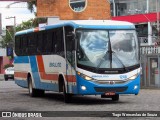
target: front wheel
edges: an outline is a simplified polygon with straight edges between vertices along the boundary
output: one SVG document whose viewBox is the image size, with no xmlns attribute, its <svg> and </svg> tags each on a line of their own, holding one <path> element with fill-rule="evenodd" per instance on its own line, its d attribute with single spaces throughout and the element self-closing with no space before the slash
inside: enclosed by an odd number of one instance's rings
<svg viewBox="0 0 160 120">
<path fill-rule="evenodd" d="M 66 92 L 65 84 L 63 84 L 63 90 L 64 102 L 66 103 L 70 103 L 72 99 L 72 95 L 67 93 Z"/>
<path fill-rule="evenodd" d="M 6 74 L 4 77 L 5 81 L 8 81 L 8 76 Z"/>
<path fill-rule="evenodd" d="M 44 94 L 44 90 L 41 90 L 33 88 L 33 85 L 31 77 L 29 77 L 29 83 L 28 84 L 29 94 L 32 98 L 33 97 L 43 96 Z"/>
</svg>

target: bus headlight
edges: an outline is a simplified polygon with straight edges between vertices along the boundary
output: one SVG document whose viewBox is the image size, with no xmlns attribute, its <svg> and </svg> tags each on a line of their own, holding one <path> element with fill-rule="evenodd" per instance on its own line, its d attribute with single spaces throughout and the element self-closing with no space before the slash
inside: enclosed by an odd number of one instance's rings
<svg viewBox="0 0 160 120">
<path fill-rule="evenodd" d="M 88 80 L 92 80 L 92 78 L 87 76 L 85 76 L 84 79 Z"/>
<path fill-rule="evenodd" d="M 82 90 L 86 90 L 86 86 L 81 86 L 81 88 Z"/>
<path fill-rule="evenodd" d="M 77 74 L 86 80 L 92 80 L 94 79 L 90 77 L 79 72 L 77 72 Z"/>
<path fill-rule="evenodd" d="M 134 87 L 134 90 L 138 89 L 138 86 L 136 84 Z"/>
<path fill-rule="evenodd" d="M 137 78 L 138 74 L 137 74 L 133 75 L 133 76 L 129 78 L 129 80 L 133 80 Z"/>
</svg>

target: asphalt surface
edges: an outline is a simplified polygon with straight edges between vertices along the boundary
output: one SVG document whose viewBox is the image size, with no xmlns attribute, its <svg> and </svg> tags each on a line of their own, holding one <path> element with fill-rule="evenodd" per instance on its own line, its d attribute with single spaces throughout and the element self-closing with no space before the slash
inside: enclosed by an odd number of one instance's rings
<svg viewBox="0 0 160 120">
<path fill-rule="evenodd" d="M 75 119 L 78 120 L 87 120 L 110 119 L 114 120 L 113 119 L 117 120 L 121 119 L 123 120 L 127 119 L 138 120 L 144 119 L 146 120 L 155 119 L 159 120 L 160 118 L 160 117 L 119 117 L 113 116 L 115 117 L 109 117 L 104 114 L 103 115 L 99 117 L 95 117 L 95 116 L 105 112 L 106 111 L 111 111 L 113 112 L 109 114 L 112 114 L 117 111 L 121 113 L 122 112 L 134 111 L 138 113 L 139 113 L 147 111 L 149 112 L 154 111 L 160 111 L 160 90 L 145 89 L 141 89 L 139 94 L 137 96 L 133 95 L 120 95 L 120 100 L 116 102 L 112 101 L 109 99 L 103 98 L 103 99 L 98 96 L 77 96 L 73 97 L 73 99 L 72 103 L 67 104 L 63 102 L 63 95 L 58 93 L 48 92 L 46 92 L 44 97 L 31 98 L 28 94 L 28 90 L 20 87 L 15 84 L 13 80 L 8 80 L 10 81 L 0 81 L 0 111 L 19 111 L 23 112 L 28 111 L 35 111 L 39 112 L 46 111 L 60 111 L 57 113 L 53 113 L 51 114 L 55 114 L 59 117 L 37 118 L 0 118 L 0 120 L 2 119 L 7 120 L 26 120 L 30 119 L 37 120 L 55 120 L 53 119 L 60 120 L 62 119 L 67 120 Z M 76 111 L 79 116 L 74 118 L 72 114 L 75 114 Z M 96 112 L 94 111 L 99 111 L 96 113 L 91 113 L 94 112 Z M 91 117 L 92 114 L 94 114 L 94 117 Z M 63 112 L 65 111 L 69 112 L 70 113 Z M 69 114 L 67 118 L 66 114 Z M 93 111 L 91 112 L 87 112 L 89 111 Z M 63 115 L 60 114 L 62 113 Z"/>
</svg>

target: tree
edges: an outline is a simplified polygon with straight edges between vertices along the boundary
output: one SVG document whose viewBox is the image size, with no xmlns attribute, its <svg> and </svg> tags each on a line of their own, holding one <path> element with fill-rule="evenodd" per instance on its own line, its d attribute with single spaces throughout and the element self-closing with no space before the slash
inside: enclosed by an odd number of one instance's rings
<svg viewBox="0 0 160 120">
<path fill-rule="evenodd" d="M 27 7 L 30 11 L 31 13 L 34 12 L 34 6 L 37 6 L 37 0 L 33 0 L 28 2 L 27 3 Z"/>
<path fill-rule="evenodd" d="M 23 30 L 29 29 L 32 28 L 38 27 L 39 23 L 46 23 L 47 22 L 47 18 L 34 18 L 36 19 L 31 19 L 27 21 L 23 22 L 20 24 L 16 26 L 16 32 Z M 10 44 L 12 44 L 13 46 L 14 42 L 13 39 L 14 41 L 14 31 L 13 26 L 9 29 L 10 28 L 6 28 L 6 35 L 1 37 L 4 39 L 1 41 L 0 42 L 0 46 L 1 48 L 5 48 Z"/>
<path fill-rule="evenodd" d="M 13 44 L 14 33 L 14 29 L 13 26 L 7 26 L 6 29 L 6 35 L 2 36 L 2 41 L 0 41 L 0 47 L 2 48 L 6 48 L 9 44 Z"/>
</svg>

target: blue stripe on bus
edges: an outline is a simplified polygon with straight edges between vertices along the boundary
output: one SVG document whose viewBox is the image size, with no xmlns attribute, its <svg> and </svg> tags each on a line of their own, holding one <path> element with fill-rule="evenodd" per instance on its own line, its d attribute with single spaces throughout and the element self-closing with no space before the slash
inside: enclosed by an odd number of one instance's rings
<svg viewBox="0 0 160 120">
<path fill-rule="evenodd" d="M 31 56 L 30 58 L 30 62 L 31 66 L 32 74 L 34 81 L 36 90 L 37 89 L 41 89 L 45 90 L 58 91 L 58 84 L 50 83 L 41 82 L 40 79 L 40 77 L 37 64 L 36 56 Z"/>
<path fill-rule="evenodd" d="M 82 25 L 80 23 L 80 25 L 73 22 L 69 22 L 67 23 L 63 23 L 54 25 L 50 25 L 42 27 L 43 28 L 39 28 L 41 32 L 41 30 L 47 30 L 56 28 L 70 25 L 71 26 L 75 28 L 79 28 L 94 29 L 108 29 L 112 30 L 123 29 L 135 29 L 135 26 L 133 25 L 84 25 L 86 24 Z M 16 33 L 16 37 L 18 35 L 21 35 L 34 32 L 34 29 L 29 29 L 27 30 L 26 30 L 19 32 Z"/>
<path fill-rule="evenodd" d="M 23 56 L 19 57 L 18 56 L 14 57 L 14 63 L 29 63 L 29 60 L 28 56 Z"/>
<path fill-rule="evenodd" d="M 31 33 L 35 32 L 34 31 L 34 29 L 26 29 L 28 30 L 24 30 L 16 33 L 15 35 L 18 36 L 16 35 L 21 35 Z"/>
<path fill-rule="evenodd" d="M 107 29 L 111 30 L 124 29 L 135 29 L 134 26 L 125 25 L 121 25 L 117 26 L 116 25 L 102 26 L 98 26 L 94 25 L 96 26 L 90 25 L 82 25 L 78 28 L 82 28 L 95 29 Z"/>
<path fill-rule="evenodd" d="M 59 90 L 59 85 L 55 83 L 49 83 L 41 82 L 39 73 L 37 63 L 36 56 L 32 56 L 28 57 L 15 57 L 15 63 L 28 63 L 30 62 L 31 69 L 33 80 L 34 80 L 35 88 L 36 89 L 48 90 L 58 92 Z M 28 88 L 28 81 L 26 80 L 15 79 L 15 83 L 20 86 L 26 88 Z M 77 92 L 77 87 L 75 86 L 69 85 L 68 87 L 72 89 L 68 90 L 72 93 L 76 94 Z"/>
<path fill-rule="evenodd" d="M 20 86 L 26 88 L 28 88 L 28 85 L 27 80 L 21 80 L 15 79 L 15 83 Z"/>
</svg>

